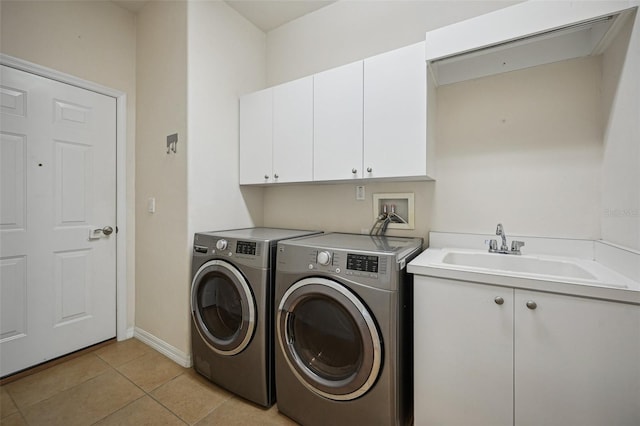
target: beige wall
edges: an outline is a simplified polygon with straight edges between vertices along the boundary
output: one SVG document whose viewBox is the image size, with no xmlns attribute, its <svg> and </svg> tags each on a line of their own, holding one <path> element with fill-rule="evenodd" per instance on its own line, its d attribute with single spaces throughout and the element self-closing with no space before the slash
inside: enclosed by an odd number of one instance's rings
<svg viewBox="0 0 640 426">
<path fill-rule="evenodd" d="M 320 229 L 359 232 L 372 226 L 372 192 L 415 192 L 416 236 L 426 237 L 429 230 L 485 233 L 494 231 L 496 223 L 502 222 L 508 234 L 581 238 L 600 238 L 602 139 L 600 60 L 591 58 L 560 63 L 438 88 L 437 161 L 436 182 L 366 184 L 366 201 L 355 201 L 355 184 L 278 186 L 265 189 L 265 226 L 300 226 L 305 224 Z M 503 2 L 339 2 L 270 32 L 267 39 L 269 85 L 282 82 L 423 39 L 427 30 L 508 5 Z M 407 234 L 393 230 L 394 235 Z"/>
<path fill-rule="evenodd" d="M 426 31 L 489 12 L 519 2 L 503 0 L 485 1 L 443 0 L 439 1 L 425 0 L 382 0 L 362 1 L 342 0 L 273 30 L 267 34 L 267 70 L 268 84 L 273 85 L 308 75 L 411 44 L 424 41 Z"/>
<path fill-rule="evenodd" d="M 187 158 L 190 147 L 187 131 L 187 2 L 150 2 L 138 12 L 137 21 L 137 96 L 138 102 L 136 164 L 136 303 L 135 327 L 149 333 L 182 352 L 179 356 L 189 354 L 188 319 L 188 292 L 189 272 L 187 188 Z M 166 136 L 178 133 L 177 153 L 166 154 Z M 156 213 L 147 213 L 147 200 L 151 197 L 156 198 Z"/>
<path fill-rule="evenodd" d="M 238 181 L 238 94 L 259 89 L 265 85 L 265 35 L 223 2 L 151 2 L 138 13 L 138 121 L 137 228 L 136 311 L 136 327 L 171 346 L 180 358 L 190 353 L 190 320 L 191 246 L 194 232 L 261 225 L 262 219 L 262 190 L 254 188 L 239 189 Z M 179 133 L 178 154 L 166 154 L 166 134 Z M 156 197 L 156 213 L 148 213 L 146 207 L 148 197 Z"/>
<path fill-rule="evenodd" d="M 129 323 L 126 328 L 133 328 L 135 260 L 135 227 L 134 202 L 135 168 L 136 76 L 135 72 L 136 50 L 136 31 L 134 15 L 114 4 L 106 1 L 79 2 L 75 1 L 4 1 L 0 3 L 1 16 L 0 35 L 0 51 L 5 54 L 47 67 L 127 93 L 126 193 L 127 207 L 127 280 L 128 288 L 127 301 Z"/>
<path fill-rule="evenodd" d="M 595 239 L 600 236 L 600 171 L 602 155 L 602 128 L 600 94 L 601 61 L 598 56 L 557 63 L 441 87 L 438 89 L 437 168 L 432 229 L 455 232 L 493 232 L 497 223 L 502 221 L 508 234 Z"/>
<path fill-rule="evenodd" d="M 189 236 L 191 240 L 194 232 L 254 226 L 263 224 L 263 191 L 259 188 L 239 188 L 239 133 L 239 95 L 260 89 L 265 85 L 266 35 L 223 2 L 193 2 L 189 5 L 188 20 L 188 69 L 189 95 L 188 99 L 190 147 L 188 160 L 189 192 Z"/>
</svg>

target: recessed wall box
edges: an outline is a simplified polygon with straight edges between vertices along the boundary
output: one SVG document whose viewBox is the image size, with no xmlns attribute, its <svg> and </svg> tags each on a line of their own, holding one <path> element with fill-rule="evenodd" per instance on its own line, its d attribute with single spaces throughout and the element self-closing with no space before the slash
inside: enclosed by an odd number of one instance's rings
<svg viewBox="0 0 640 426">
<path fill-rule="evenodd" d="M 373 215 L 374 223 L 382 215 L 390 215 L 394 214 L 399 217 L 391 220 L 387 226 L 388 229 L 415 229 L 414 218 L 414 193 L 377 193 L 373 195 Z"/>
<path fill-rule="evenodd" d="M 573 58 L 599 54 L 603 52 L 622 26 L 623 22 L 640 4 L 638 0 L 618 1 L 544 1 L 532 0 L 428 32 L 425 45 L 427 62 L 436 85 L 443 85 Z"/>
</svg>

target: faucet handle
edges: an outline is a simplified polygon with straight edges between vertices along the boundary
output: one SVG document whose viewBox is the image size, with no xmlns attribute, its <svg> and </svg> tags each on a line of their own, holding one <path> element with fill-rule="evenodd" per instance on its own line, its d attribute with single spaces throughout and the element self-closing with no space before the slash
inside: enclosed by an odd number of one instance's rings
<svg viewBox="0 0 640 426">
<path fill-rule="evenodd" d="M 520 248 L 526 244 L 522 241 L 512 241 L 511 246 L 511 252 L 515 254 L 520 254 Z"/>
<path fill-rule="evenodd" d="M 485 244 L 488 244 L 489 246 L 489 252 L 495 252 L 498 250 L 497 241 L 496 239 L 493 239 L 489 240 L 485 240 Z"/>
</svg>

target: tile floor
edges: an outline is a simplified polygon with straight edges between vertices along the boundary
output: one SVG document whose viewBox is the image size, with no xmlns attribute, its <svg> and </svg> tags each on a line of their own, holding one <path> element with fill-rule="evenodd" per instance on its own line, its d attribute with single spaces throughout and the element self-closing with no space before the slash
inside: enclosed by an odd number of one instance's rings
<svg viewBox="0 0 640 426">
<path fill-rule="evenodd" d="M 297 425 L 292 420 L 278 413 L 276 406 L 265 409 L 244 400 L 211 383 L 190 369 L 182 367 L 136 339 L 130 339 L 122 342 L 116 342 L 89 353 L 0 387 L 0 422 L 1 426 L 18 425 L 44 425 L 51 426 L 98 425 L 102 426 L 121 425 L 255 425 Z"/>
</svg>

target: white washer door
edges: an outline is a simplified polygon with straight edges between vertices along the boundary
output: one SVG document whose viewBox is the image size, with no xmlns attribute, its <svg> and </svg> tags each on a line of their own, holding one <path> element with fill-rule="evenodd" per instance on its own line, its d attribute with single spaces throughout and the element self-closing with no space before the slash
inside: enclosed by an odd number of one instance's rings
<svg viewBox="0 0 640 426">
<path fill-rule="evenodd" d="M 327 398 L 342 401 L 354 399 L 366 393 L 374 384 L 381 368 L 382 350 L 382 341 L 372 316 L 368 309 L 355 294 L 341 284 L 327 279 L 314 277 L 304 279 L 294 284 L 283 296 L 278 308 L 277 317 L 277 333 L 280 346 L 291 369 L 301 383 L 314 392 Z"/>
<path fill-rule="evenodd" d="M 229 356 L 237 354 L 244 350 L 251 340 L 255 329 L 256 317 L 255 301 L 248 283 L 242 274 L 230 263 L 220 260 L 211 260 L 203 265 L 196 273 L 192 282 L 191 297 L 191 310 L 195 325 L 199 334 L 212 350 L 220 354 Z"/>
</svg>

